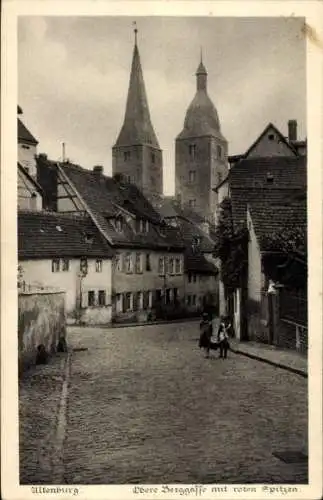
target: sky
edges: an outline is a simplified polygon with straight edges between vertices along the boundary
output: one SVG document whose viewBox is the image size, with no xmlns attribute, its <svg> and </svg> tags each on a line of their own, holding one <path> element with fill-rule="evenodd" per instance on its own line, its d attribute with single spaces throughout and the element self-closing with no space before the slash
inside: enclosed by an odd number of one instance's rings
<svg viewBox="0 0 323 500">
<path fill-rule="evenodd" d="M 23 110 L 22 120 L 39 142 L 38 153 L 45 152 L 52 160 L 62 159 L 62 142 L 66 143 L 66 157 L 86 168 L 102 164 L 107 175 L 112 173 L 112 147 L 123 123 L 134 42 L 133 21 L 137 23 L 139 49 L 152 121 L 163 152 L 164 174 L 164 192 L 173 195 L 175 166 L 175 138 L 182 130 L 186 111 L 196 91 L 196 72 L 202 47 L 204 63 L 208 72 L 208 92 L 218 111 L 222 132 L 228 142 L 230 154 L 244 153 L 270 121 L 286 136 L 288 119 L 297 119 L 299 139 L 306 137 L 306 48 L 301 29 L 304 20 L 297 18 L 150 17 L 103 16 L 97 17 L 19 17 L 18 28 L 18 101 Z"/>
</svg>

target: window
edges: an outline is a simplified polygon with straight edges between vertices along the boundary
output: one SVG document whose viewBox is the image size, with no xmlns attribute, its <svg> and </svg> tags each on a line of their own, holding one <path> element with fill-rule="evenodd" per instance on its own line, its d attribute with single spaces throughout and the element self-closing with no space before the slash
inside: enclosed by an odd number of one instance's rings
<svg viewBox="0 0 323 500">
<path fill-rule="evenodd" d="M 196 304 L 196 295 L 193 295 L 192 298 L 192 305 L 195 306 Z"/>
<path fill-rule="evenodd" d="M 130 311 L 132 307 L 132 295 L 130 292 L 126 292 L 128 293 L 123 294 L 123 312 Z"/>
<path fill-rule="evenodd" d="M 197 278 L 196 274 L 193 274 L 193 282 L 196 283 L 197 279 Z"/>
<path fill-rule="evenodd" d="M 189 154 L 191 159 L 195 159 L 196 155 L 196 146 L 194 143 L 193 145 L 189 145 Z"/>
<path fill-rule="evenodd" d="M 175 263 L 175 272 L 176 274 L 180 274 L 181 272 L 181 260 L 180 258 L 176 258 Z"/>
<path fill-rule="evenodd" d="M 191 283 L 192 281 L 192 275 L 190 272 L 188 275 L 188 282 Z"/>
<path fill-rule="evenodd" d="M 268 137 L 269 140 L 272 141 L 273 141 L 275 137 L 274 138 L 274 134 L 269 134 Z"/>
<path fill-rule="evenodd" d="M 167 288 L 169 289 L 166 289 L 166 294 L 165 298 L 166 304 L 170 304 L 171 302 L 171 289 Z"/>
<path fill-rule="evenodd" d="M 88 291 L 88 306 L 94 306 L 95 304 L 95 292 L 93 291 Z"/>
<path fill-rule="evenodd" d="M 87 258 L 81 258 L 80 261 L 80 270 L 81 272 L 86 274 L 87 273 L 88 265 Z"/>
<path fill-rule="evenodd" d="M 95 264 L 95 268 L 96 272 L 102 272 L 102 259 L 97 259 Z"/>
<path fill-rule="evenodd" d="M 217 156 L 218 158 L 222 158 L 222 149 L 220 145 L 217 145 Z"/>
<path fill-rule="evenodd" d="M 159 275 L 164 275 L 165 273 L 165 261 L 164 257 L 160 257 L 159 260 L 158 269 Z"/>
<path fill-rule="evenodd" d="M 189 170 L 189 181 L 190 183 L 194 183 L 196 180 L 196 172 L 195 170 L 191 170 L 190 172 Z"/>
<path fill-rule="evenodd" d="M 58 259 L 53 259 L 52 262 L 52 272 L 59 272 L 60 268 L 60 260 Z"/>
<path fill-rule="evenodd" d="M 135 260 L 135 272 L 138 273 L 142 273 L 142 257 L 140 253 L 136 253 Z"/>
<path fill-rule="evenodd" d="M 191 295 L 188 295 L 187 298 L 187 305 L 190 306 L 191 304 Z"/>
<path fill-rule="evenodd" d="M 131 253 L 127 253 L 125 256 L 125 272 L 128 273 L 132 273 L 133 270 L 132 257 Z"/>
<path fill-rule="evenodd" d="M 106 291 L 104 290 L 99 290 L 98 295 L 98 302 L 100 306 L 105 306 L 106 304 Z"/>
<path fill-rule="evenodd" d="M 121 271 L 122 269 L 121 260 L 121 256 L 120 254 L 116 254 L 115 257 L 115 267 L 117 271 Z"/>
<path fill-rule="evenodd" d="M 152 291 L 148 291 L 148 307 L 151 308 L 152 306 Z"/>
<path fill-rule="evenodd" d="M 62 271 L 66 272 L 69 271 L 69 259 L 62 259 Z"/>
<path fill-rule="evenodd" d="M 191 199 L 190 198 L 189 203 L 190 208 L 195 208 L 196 206 L 196 199 Z"/>
<path fill-rule="evenodd" d="M 118 217 L 115 222 L 116 229 L 118 232 L 122 232 L 123 228 L 122 218 L 120 217 Z"/>
<path fill-rule="evenodd" d="M 25 149 L 29 150 L 30 148 L 30 146 L 24 145 L 22 145 L 22 148 Z"/>
<path fill-rule="evenodd" d="M 174 259 L 172 256 L 169 260 L 169 272 L 170 274 L 174 274 Z"/>
<path fill-rule="evenodd" d="M 151 271 L 151 265 L 150 258 L 150 254 L 147 253 L 146 256 L 146 267 L 145 265 L 146 271 Z"/>
<path fill-rule="evenodd" d="M 137 310 L 142 310 L 143 308 L 143 292 L 139 292 L 141 291 L 137 292 L 136 303 L 137 301 Z"/>
<path fill-rule="evenodd" d="M 130 160 L 131 155 L 130 151 L 124 151 L 124 161 L 126 161 Z"/>
<path fill-rule="evenodd" d="M 155 154 L 153 153 L 151 153 L 151 162 L 154 163 L 155 163 Z"/>
<path fill-rule="evenodd" d="M 149 231 L 149 222 L 147 219 L 145 222 L 145 232 L 148 233 Z"/>
</svg>

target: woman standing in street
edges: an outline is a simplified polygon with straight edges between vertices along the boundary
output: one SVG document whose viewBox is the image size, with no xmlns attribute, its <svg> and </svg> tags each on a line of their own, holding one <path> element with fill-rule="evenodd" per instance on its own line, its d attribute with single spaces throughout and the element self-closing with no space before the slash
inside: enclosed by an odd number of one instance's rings
<svg viewBox="0 0 323 500">
<path fill-rule="evenodd" d="M 212 334 L 213 329 L 212 328 L 212 324 L 209 320 L 208 315 L 207 313 L 203 313 L 202 318 L 202 320 L 200 324 L 200 330 L 199 347 L 205 349 L 206 357 L 207 358 L 209 357 L 210 345 L 210 341 Z"/>
</svg>

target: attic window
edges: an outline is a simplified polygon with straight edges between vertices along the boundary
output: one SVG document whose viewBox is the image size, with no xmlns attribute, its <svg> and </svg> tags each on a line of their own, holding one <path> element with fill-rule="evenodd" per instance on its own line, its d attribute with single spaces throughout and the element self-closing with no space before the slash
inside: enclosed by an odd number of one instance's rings
<svg viewBox="0 0 323 500">
<path fill-rule="evenodd" d="M 122 232 L 123 228 L 123 222 L 121 217 L 118 217 L 115 222 L 115 226 L 117 231 L 120 232 Z"/>
<path fill-rule="evenodd" d="M 86 234 L 85 235 L 85 242 L 89 244 L 91 244 L 93 241 L 93 235 L 90 233 Z"/>
<path fill-rule="evenodd" d="M 272 141 L 273 141 L 275 137 L 274 134 L 269 134 L 268 137 L 269 140 Z"/>
<path fill-rule="evenodd" d="M 62 232 L 63 231 L 61 227 L 62 226 L 57 225 L 56 228 L 57 231 Z"/>
</svg>

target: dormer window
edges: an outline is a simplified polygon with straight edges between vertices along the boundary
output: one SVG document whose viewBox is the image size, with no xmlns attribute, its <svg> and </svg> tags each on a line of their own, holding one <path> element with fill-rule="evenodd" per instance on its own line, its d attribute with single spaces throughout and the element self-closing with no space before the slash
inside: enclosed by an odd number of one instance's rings
<svg viewBox="0 0 323 500">
<path fill-rule="evenodd" d="M 89 244 L 92 244 L 93 242 L 93 235 L 91 233 L 87 233 L 86 235 L 85 233 L 85 242 Z"/>
<path fill-rule="evenodd" d="M 131 152 L 129 151 L 124 151 L 124 160 L 125 162 L 130 160 L 131 154 Z"/>
<path fill-rule="evenodd" d="M 189 144 L 189 153 L 190 157 L 192 160 L 196 158 L 196 146 L 195 144 L 191 144 L 190 146 Z"/>
<path fill-rule="evenodd" d="M 189 202 L 189 207 L 191 208 L 195 208 L 196 206 L 196 199 L 190 199 Z"/>
<path fill-rule="evenodd" d="M 115 226 L 117 231 L 120 232 L 122 232 L 123 228 L 123 222 L 121 217 L 118 217 L 115 222 Z"/>
</svg>

